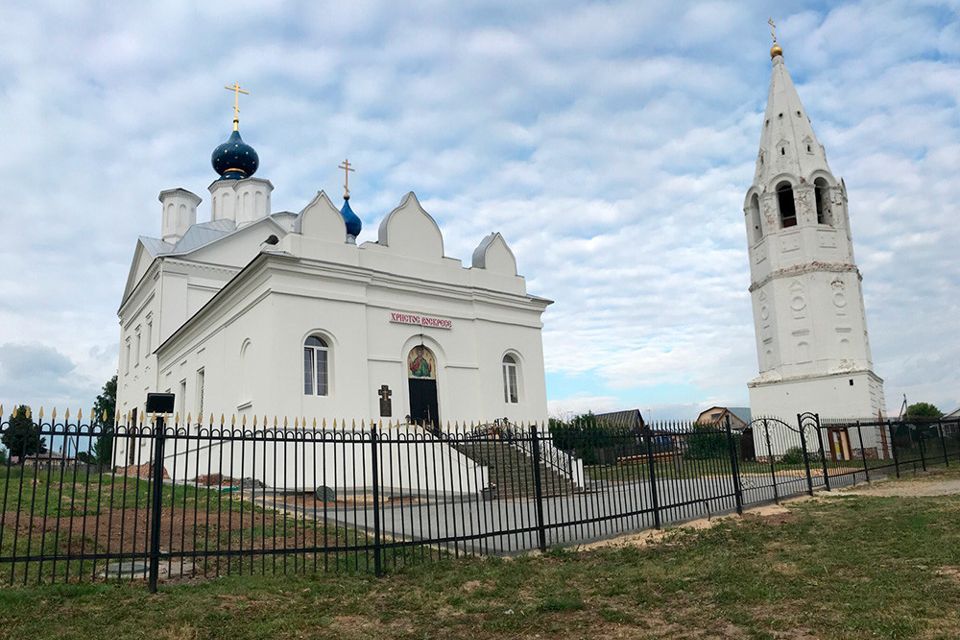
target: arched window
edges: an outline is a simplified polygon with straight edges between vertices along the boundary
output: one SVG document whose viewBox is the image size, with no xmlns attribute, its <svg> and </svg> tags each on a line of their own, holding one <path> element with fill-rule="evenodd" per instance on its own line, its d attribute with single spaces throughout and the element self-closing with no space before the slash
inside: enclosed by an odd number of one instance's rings
<svg viewBox="0 0 960 640">
<path fill-rule="evenodd" d="M 830 214 L 830 210 L 828 205 L 829 201 L 829 186 L 825 179 L 821 177 L 816 179 L 814 183 L 815 187 L 815 198 L 818 224 L 823 224 L 832 225 L 832 218 Z"/>
<path fill-rule="evenodd" d="M 759 199 L 757 194 L 752 194 L 748 208 L 752 230 L 752 236 L 754 243 L 759 242 L 763 237 L 763 233 L 761 223 L 761 219 L 759 205 Z"/>
<path fill-rule="evenodd" d="M 792 186 L 789 182 L 785 181 L 778 184 L 776 188 L 781 222 L 781 227 L 786 228 L 796 226 L 797 220 L 794 197 Z"/>
<path fill-rule="evenodd" d="M 503 378 L 504 398 L 506 403 L 511 404 L 517 404 L 519 401 L 519 385 L 518 381 L 519 375 L 519 368 L 515 356 L 508 354 L 503 357 L 502 364 Z"/>
<path fill-rule="evenodd" d="M 309 336 L 304 343 L 304 391 L 305 395 L 327 396 L 329 389 L 329 366 L 328 362 L 329 350 L 328 344 L 323 338 L 316 336 Z"/>
</svg>

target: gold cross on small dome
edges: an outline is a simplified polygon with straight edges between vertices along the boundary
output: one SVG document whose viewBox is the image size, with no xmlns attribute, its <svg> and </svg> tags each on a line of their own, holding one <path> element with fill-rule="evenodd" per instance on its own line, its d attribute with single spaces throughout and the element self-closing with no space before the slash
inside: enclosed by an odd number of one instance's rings
<svg viewBox="0 0 960 640">
<path fill-rule="evenodd" d="M 238 131 L 239 123 L 239 94 L 249 95 L 250 92 L 241 88 L 238 81 L 231 85 L 226 85 L 225 89 L 234 92 L 235 96 L 234 110 L 233 127 L 234 131 Z"/>
<path fill-rule="evenodd" d="M 344 170 L 345 175 L 344 190 L 344 199 L 349 198 L 349 172 L 354 172 L 355 170 L 352 166 L 348 159 L 345 159 L 337 168 Z"/>
</svg>

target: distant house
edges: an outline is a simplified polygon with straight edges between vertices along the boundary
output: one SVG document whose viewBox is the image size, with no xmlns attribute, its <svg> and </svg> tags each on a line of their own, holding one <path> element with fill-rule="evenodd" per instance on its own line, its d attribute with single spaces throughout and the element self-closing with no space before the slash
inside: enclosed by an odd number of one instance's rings
<svg viewBox="0 0 960 640">
<path fill-rule="evenodd" d="M 76 464 L 76 459 L 67 455 L 62 452 L 48 452 L 32 454 L 23 457 L 22 464 L 38 467 L 45 466 L 70 466 Z"/>
<path fill-rule="evenodd" d="M 952 412 L 943 416 L 943 419 L 947 419 L 951 420 L 956 419 L 960 419 L 960 407 Z"/>
<path fill-rule="evenodd" d="M 748 427 L 752 419 L 750 407 L 730 407 L 714 406 L 700 413 L 696 421 L 697 423 L 702 425 L 723 424 L 729 415 L 731 428 L 735 430 L 742 430 Z"/>
</svg>

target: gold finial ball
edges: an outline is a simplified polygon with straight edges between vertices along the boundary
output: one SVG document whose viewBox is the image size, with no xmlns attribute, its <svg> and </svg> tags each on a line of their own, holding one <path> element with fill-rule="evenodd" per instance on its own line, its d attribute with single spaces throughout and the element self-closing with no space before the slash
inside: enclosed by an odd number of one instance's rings
<svg viewBox="0 0 960 640">
<path fill-rule="evenodd" d="M 770 50 L 771 59 L 777 56 L 782 56 L 783 52 L 782 48 L 778 43 L 774 43 Z"/>
</svg>

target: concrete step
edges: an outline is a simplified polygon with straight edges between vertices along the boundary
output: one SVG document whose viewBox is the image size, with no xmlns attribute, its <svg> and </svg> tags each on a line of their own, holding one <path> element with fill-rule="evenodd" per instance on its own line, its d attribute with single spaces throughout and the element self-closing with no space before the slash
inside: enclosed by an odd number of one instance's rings
<svg viewBox="0 0 960 640">
<path fill-rule="evenodd" d="M 535 493 L 534 464 L 527 454 L 508 441 L 487 441 L 479 442 L 461 441 L 451 443 L 454 448 L 471 459 L 489 468 L 489 482 L 497 488 L 489 493 L 494 497 L 508 498 L 513 497 L 532 497 Z M 572 493 L 576 491 L 576 487 L 570 480 L 548 465 L 543 462 L 539 465 L 542 495 L 547 496 Z"/>
</svg>

